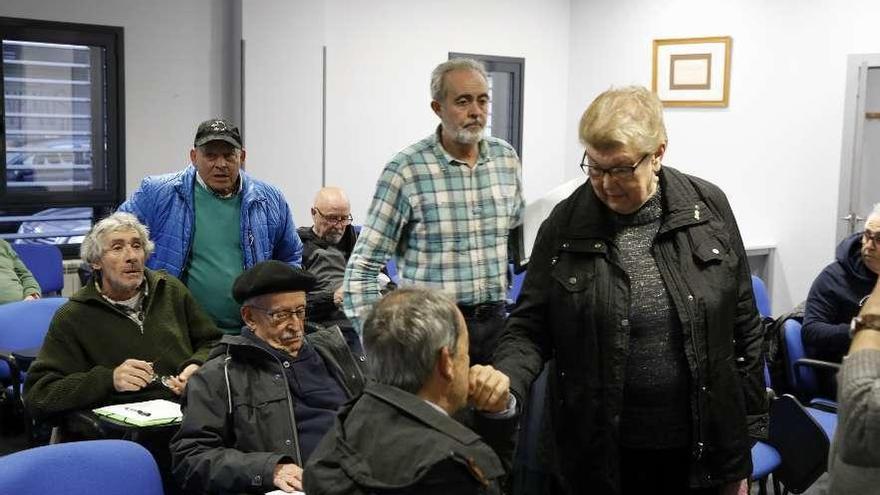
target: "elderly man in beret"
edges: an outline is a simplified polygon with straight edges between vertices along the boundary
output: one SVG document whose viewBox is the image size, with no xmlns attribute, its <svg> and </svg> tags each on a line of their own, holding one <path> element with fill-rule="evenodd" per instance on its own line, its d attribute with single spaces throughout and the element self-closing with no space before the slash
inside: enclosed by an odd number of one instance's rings
<svg viewBox="0 0 880 495">
<path fill-rule="evenodd" d="M 187 492 L 233 493 L 302 490 L 302 468 L 320 439 L 332 426 L 338 407 L 361 392 L 364 385 L 363 355 L 352 355 L 337 326 L 305 331 L 306 294 L 316 283 L 315 277 L 303 270 L 275 260 L 257 264 L 240 275 L 233 284 L 233 297 L 242 305 L 241 315 L 245 325 L 240 335 L 225 335 L 197 374 L 190 377 L 182 404 L 184 411 L 183 423 L 171 443 L 174 476 Z"/>
</svg>

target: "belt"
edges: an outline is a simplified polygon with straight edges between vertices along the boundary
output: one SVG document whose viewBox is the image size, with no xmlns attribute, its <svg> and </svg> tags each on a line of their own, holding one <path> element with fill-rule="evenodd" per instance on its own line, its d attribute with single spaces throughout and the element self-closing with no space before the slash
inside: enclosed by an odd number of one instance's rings
<svg viewBox="0 0 880 495">
<path fill-rule="evenodd" d="M 506 310 L 506 302 L 489 302 L 473 305 L 459 304 L 457 305 L 464 317 L 479 320 L 486 320 L 496 316 L 501 316 L 505 314 Z"/>
</svg>

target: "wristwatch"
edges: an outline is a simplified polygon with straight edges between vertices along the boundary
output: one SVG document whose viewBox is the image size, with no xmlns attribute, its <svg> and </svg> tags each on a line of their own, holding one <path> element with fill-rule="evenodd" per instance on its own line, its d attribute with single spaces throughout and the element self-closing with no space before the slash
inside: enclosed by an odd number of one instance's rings
<svg viewBox="0 0 880 495">
<path fill-rule="evenodd" d="M 850 339 L 858 332 L 864 329 L 880 330 L 880 314 L 866 314 L 854 317 L 851 321 L 849 333 Z"/>
</svg>

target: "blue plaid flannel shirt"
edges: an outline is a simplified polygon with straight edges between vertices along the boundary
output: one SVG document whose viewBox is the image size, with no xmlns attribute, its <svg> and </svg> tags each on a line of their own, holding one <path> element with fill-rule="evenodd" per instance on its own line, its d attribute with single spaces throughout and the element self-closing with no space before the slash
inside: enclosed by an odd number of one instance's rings
<svg viewBox="0 0 880 495">
<path fill-rule="evenodd" d="M 367 217 L 347 266 L 344 283 L 344 310 L 360 334 L 367 311 L 380 296 L 377 275 L 390 257 L 396 256 L 401 283 L 443 289 L 461 304 L 476 304 L 506 300 L 508 257 L 507 245 L 509 230 L 521 224 L 524 205 L 521 182 L 521 166 L 515 151 L 507 142 L 487 136 L 479 142 L 479 157 L 473 169 L 452 157 L 440 144 L 438 131 L 395 155 L 382 171 Z"/>
</svg>

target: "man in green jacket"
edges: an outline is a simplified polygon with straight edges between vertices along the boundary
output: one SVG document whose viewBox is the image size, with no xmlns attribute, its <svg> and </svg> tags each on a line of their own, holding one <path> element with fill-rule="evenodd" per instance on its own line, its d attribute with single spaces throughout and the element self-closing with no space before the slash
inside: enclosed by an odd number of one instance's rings
<svg viewBox="0 0 880 495">
<path fill-rule="evenodd" d="M 30 367 L 25 384 L 25 404 L 32 415 L 39 418 L 112 404 L 160 398 L 175 399 L 181 394 L 189 378 L 207 357 L 210 350 L 219 339 L 220 333 L 183 284 L 166 273 L 146 269 L 143 264 L 154 248 L 146 228 L 131 214 L 115 213 L 95 225 L 82 243 L 81 258 L 94 269 L 93 279 L 57 311 L 36 360 Z"/>
</svg>

